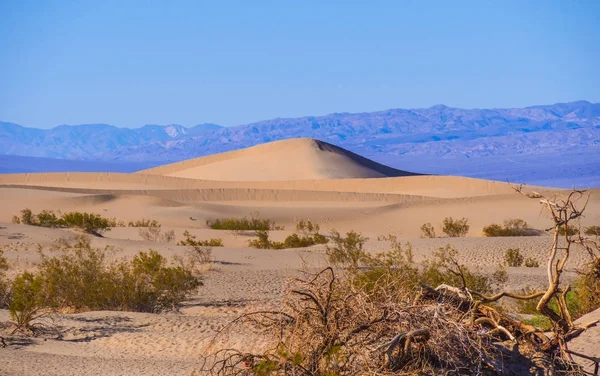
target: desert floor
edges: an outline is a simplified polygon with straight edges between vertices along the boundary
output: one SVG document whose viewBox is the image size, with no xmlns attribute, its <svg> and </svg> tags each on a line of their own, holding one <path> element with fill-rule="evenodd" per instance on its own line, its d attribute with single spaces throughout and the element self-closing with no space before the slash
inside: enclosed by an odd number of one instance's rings
<svg viewBox="0 0 600 376">
<path fill-rule="evenodd" d="M 320 224 L 321 232 L 357 230 L 370 238 L 365 247 L 370 253 L 389 249 L 389 242 L 377 240 L 378 236 L 391 234 L 412 245 L 416 260 L 420 262 L 430 257 L 440 247 L 450 244 L 458 250 L 460 261 L 472 268 L 487 272 L 501 264 L 507 248 L 520 248 L 525 257 L 535 257 L 543 266 L 539 268 L 508 268 L 509 280 L 505 290 L 544 286 L 546 279 L 544 261 L 551 242 L 550 235 L 526 237 L 486 238 L 480 233 L 484 226 L 511 218 L 523 218 L 535 229 L 546 229 L 552 224 L 537 200 L 515 193 L 511 184 L 464 178 L 439 176 L 362 177 L 360 168 L 351 165 L 347 172 L 360 177 L 345 179 L 330 178 L 325 163 L 302 167 L 301 173 L 313 180 L 299 180 L 287 173 L 286 179 L 276 180 L 277 171 L 286 166 L 273 166 L 266 175 L 253 170 L 248 162 L 237 166 L 231 159 L 220 158 L 215 165 L 194 163 L 134 174 L 94 173 L 71 173 L 0 175 L 0 243 L 11 266 L 10 273 L 35 268 L 39 258 L 36 245 L 48 246 L 57 239 L 75 237 L 78 233 L 70 230 L 41 228 L 11 223 L 11 217 L 27 206 L 35 212 L 44 209 L 93 212 L 125 221 L 146 218 L 156 219 L 167 229 L 174 229 L 178 240 L 186 229 L 201 239 L 222 238 L 226 247 L 213 249 L 214 263 L 197 295 L 185 303 L 180 312 L 157 314 L 107 311 L 52 315 L 44 319 L 49 329 L 47 334 L 36 337 L 8 336 L 5 330 L 8 346 L 0 349 L 0 375 L 189 375 L 200 368 L 202 356 L 220 347 L 253 346 L 255 341 L 251 336 L 235 333 L 213 340 L 218 330 L 242 313 L 278 304 L 289 279 L 326 265 L 323 246 L 289 250 L 260 250 L 247 247 L 251 235 L 209 229 L 204 222 L 209 219 L 247 216 L 255 212 L 284 226 L 286 230 L 271 232 L 272 239 L 279 240 L 292 233 L 298 220 L 309 219 Z M 92 241 L 95 246 L 113 245 L 118 249 L 111 257 L 130 257 L 141 250 L 155 249 L 168 257 L 183 254 L 186 248 L 172 244 L 142 241 L 137 228 L 115 228 Z M 466 238 L 420 239 L 420 226 L 426 222 L 433 223 L 439 235 L 442 219 L 468 217 L 471 228 Z M 592 328 L 574 343 L 572 349 L 591 355 L 600 355 L 600 328 Z M 593 190 L 582 226 L 600 225 L 600 190 Z M 568 266 L 570 271 L 587 261 L 585 254 L 575 252 Z M 234 169 L 238 169 L 220 181 L 214 178 L 222 168 Z M 535 191 L 550 195 L 561 194 L 558 190 L 534 187 Z M 8 311 L 0 309 L 0 322 L 9 321 Z M 599 311 L 581 319 L 600 318 Z M 565 278 L 574 278 L 571 271 Z"/>
</svg>

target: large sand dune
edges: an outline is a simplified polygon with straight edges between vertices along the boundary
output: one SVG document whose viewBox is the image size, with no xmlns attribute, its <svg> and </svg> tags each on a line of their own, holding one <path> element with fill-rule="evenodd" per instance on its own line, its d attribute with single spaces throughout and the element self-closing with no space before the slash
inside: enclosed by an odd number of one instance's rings
<svg viewBox="0 0 600 376">
<path fill-rule="evenodd" d="M 241 313 L 260 307 L 271 307 L 279 302 L 286 279 L 299 275 L 303 267 L 318 268 L 325 265 L 322 246 L 293 250 L 273 251 L 248 248 L 247 242 L 253 235 L 209 229 L 205 222 L 209 219 L 246 216 L 256 213 L 285 226 L 285 230 L 270 232 L 271 239 L 280 241 L 293 232 L 297 220 L 308 218 L 320 224 L 322 232 L 358 230 L 370 239 L 365 246 L 368 253 L 388 250 L 389 242 L 377 240 L 380 235 L 395 234 L 403 242 L 411 242 L 416 261 L 426 260 L 439 248 L 449 243 L 458 250 L 460 261 L 470 267 L 486 271 L 501 263 L 506 248 L 519 248 L 525 256 L 543 260 L 552 240 L 550 236 L 507 238 L 483 238 L 481 231 L 484 226 L 512 217 L 523 218 L 534 228 L 542 230 L 550 226 L 551 222 L 537 200 L 518 195 L 511 184 L 463 177 L 419 175 L 389 168 L 327 143 L 309 139 L 276 142 L 242 150 L 189 160 L 131 174 L 109 173 L 53 173 L 0 175 L 0 246 L 4 246 L 13 273 L 34 268 L 39 259 L 37 244 L 46 247 L 59 238 L 75 236 L 74 231 L 10 224 L 11 217 L 27 206 L 33 210 L 89 211 L 125 221 L 146 218 L 157 219 L 166 229 L 173 229 L 179 240 L 187 229 L 200 239 L 221 238 L 227 247 L 213 250 L 218 270 L 207 274 L 204 286 L 179 314 L 158 315 L 117 312 L 89 312 L 52 316 L 52 324 L 60 328 L 62 338 L 12 339 L 7 349 L 0 349 L 0 375 L 63 374 L 146 375 L 165 374 L 188 375 L 198 367 L 199 358 L 218 329 Z M 95 247 L 114 246 L 119 250 L 110 257 L 131 257 L 141 250 L 154 249 L 169 257 L 183 254 L 185 248 L 172 244 L 142 241 L 137 229 L 120 227 L 106 233 L 104 238 L 93 238 Z M 440 225 L 444 217 L 468 217 L 471 228 L 466 238 L 420 239 L 422 223 L 431 222 L 441 235 Z M 546 281 L 544 268 L 509 268 L 508 290 L 543 285 Z M 600 190 L 594 188 L 582 225 L 600 225 Z M 230 347 L 252 344 L 253 338 L 234 337 L 219 345 Z M 600 353 L 598 335 L 590 331 L 592 348 L 581 347 L 583 351 Z M 543 194 L 560 195 L 565 191 L 550 188 L 528 187 Z M 570 269 L 585 262 L 585 254 L 573 254 Z M 0 310 L 0 322 L 8 319 L 7 311 Z M 564 278 L 574 278 L 570 271 Z"/>
<path fill-rule="evenodd" d="M 398 170 L 378 163 L 339 147 L 322 141 L 306 138 L 277 141 L 248 148 L 189 160 L 142 171 L 141 173 L 210 180 L 243 181 L 302 180 L 323 179 L 364 178 L 374 178 L 417 175 L 410 172 Z"/>
</svg>

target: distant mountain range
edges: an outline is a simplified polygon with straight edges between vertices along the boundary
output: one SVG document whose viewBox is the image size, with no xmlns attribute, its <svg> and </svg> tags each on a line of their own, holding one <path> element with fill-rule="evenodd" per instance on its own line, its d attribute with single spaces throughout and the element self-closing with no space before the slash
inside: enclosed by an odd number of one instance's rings
<svg viewBox="0 0 600 376">
<path fill-rule="evenodd" d="M 434 173 L 449 173 L 502 180 L 516 176 L 527 182 L 551 184 L 560 179 L 567 179 L 573 184 L 600 185 L 600 103 L 576 102 L 507 109 L 459 109 L 440 105 L 424 109 L 398 109 L 367 113 L 337 113 L 324 116 L 269 120 L 251 124 L 232 127 L 223 127 L 213 124 L 204 124 L 189 128 L 178 125 L 147 125 L 137 129 L 118 128 L 107 124 L 63 125 L 47 130 L 28 128 L 16 124 L 0 122 L 0 153 L 11 155 L 124 163 L 147 166 L 182 160 L 256 145 L 261 143 L 289 138 L 308 137 L 326 141 L 382 163 L 406 170 Z M 564 165 L 569 167 L 559 175 L 556 168 Z"/>
</svg>

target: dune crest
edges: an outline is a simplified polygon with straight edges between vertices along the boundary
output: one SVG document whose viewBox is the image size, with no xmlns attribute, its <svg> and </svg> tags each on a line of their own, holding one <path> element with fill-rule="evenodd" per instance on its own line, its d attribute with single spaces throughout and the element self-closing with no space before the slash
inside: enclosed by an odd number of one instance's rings
<svg viewBox="0 0 600 376">
<path fill-rule="evenodd" d="M 162 175 L 174 177 L 208 180 L 239 181 L 266 181 L 373 178 L 408 176 L 419 175 L 415 173 L 395 169 L 378 163 L 347 150 L 325 142 L 308 138 L 300 138 L 271 142 L 244 149 L 202 157 L 140 171 L 139 173 Z"/>
</svg>

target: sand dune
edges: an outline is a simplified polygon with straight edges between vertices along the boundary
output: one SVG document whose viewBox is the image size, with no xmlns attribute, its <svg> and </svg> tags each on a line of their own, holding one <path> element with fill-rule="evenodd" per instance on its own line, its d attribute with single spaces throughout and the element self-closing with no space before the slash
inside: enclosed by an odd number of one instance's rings
<svg viewBox="0 0 600 376">
<path fill-rule="evenodd" d="M 61 237 L 72 238 L 78 233 L 65 229 L 47 229 L 10 223 L 11 217 L 26 207 L 34 210 L 88 211 L 125 221 L 146 218 L 159 220 L 165 230 L 174 230 L 178 241 L 187 230 L 200 239 L 221 238 L 226 247 L 212 249 L 217 268 L 206 276 L 205 285 L 180 313 L 162 315 L 116 312 L 85 312 L 72 315 L 52 315 L 50 324 L 59 328 L 62 337 L 26 338 L 10 337 L 8 349 L 0 349 L 0 375 L 64 374 L 143 375 L 165 374 L 188 375 L 199 368 L 200 355 L 208 351 L 206 345 L 218 329 L 237 316 L 256 308 L 273 308 L 280 300 L 286 280 L 300 275 L 305 266 L 314 270 L 326 265 L 323 246 L 277 251 L 248 248 L 248 241 L 254 235 L 209 229 L 205 222 L 209 219 L 246 216 L 256 213 L 286 227 L 270 233 L 271 240 L 281 241 L 293 232 L 298 219 L 309 219 L 320 224 L 322 232 L 356 230 L 369 238 L 364 250 L 373 253 L 389 250 L 389 242 L 378 240 L 379 235 L 394 234 L 403 242 L 411 242 L 416 262 L 427 260 L 439 248 L 451 243 L 458 251 L 459 262 L 485 272 L 501 263 L 507 248 L 519 248 L 524 256 L 543 260 L 552 241 L 551 236 L 504 238 L 484 238 L 481 231 L 484 226 L 513 217 L 525 219 L 534 229 L 548 228 L 551 222 L 537 200 L 518 195 L 511 184 L 462 177 L 417 175 L 389 168 L 332 145 L 314 140 L 302 139 L 283 141 L 154 168 L 133 174 L 107 173 L 53 173 L 0 175 L 0 244 L 9 262 L 11 275 L 23 270 L 33 270 L 39 261 L 38 244 L 45 248 Z M 166 257 L 181 256 L 186 249 L 171 243 L 156 243 L 143 240 L 136 228 L 118 227 L 92 240 L 95 247 L 115 246 L 117 250 L 110 258 L 130 258 L 141 250 L 155 249 Z M 440 236 L 442 219 L 467 217 L 471 228 L 466 238 L 420 239 L 420 225 L 431 222 Z M 506 288 L 511 290 L 547 284 L 544 267 L 536 268 L 508 268 L 509 280 Z M 600 189 L 594 189 L 582 225 L 600 225 Z M 600 353 L 600 333 L 589 331 L 576 347 L 591 354 Z M 252 336 L 235 335 L 217 344 L 224 347 L 257 346 Z M 587 261 L 585 253 L 573 253 L 565 280 L 574 278 L 573 268 Z M 566 191 L 549 188 L 529 187 L 544 194 L 559 195 Z M 0 309 L 0 322 L 9 320 L 8 312 Z"/>
<path fill-rule="evenodd" d="M 154 174 L 197 179 L 235 181 L 265 181 L 364 178 L 373 178 L 407 176 L 417 175 L 410 172 L 398 170 L 378 163 L 339 147 L 322 141 L 306 138 L 300 139 L 291 139 L 263 144 L 245 149 L 238 150 L 194 159 L 141 171 L 142 174 Z"/>
</svg>

